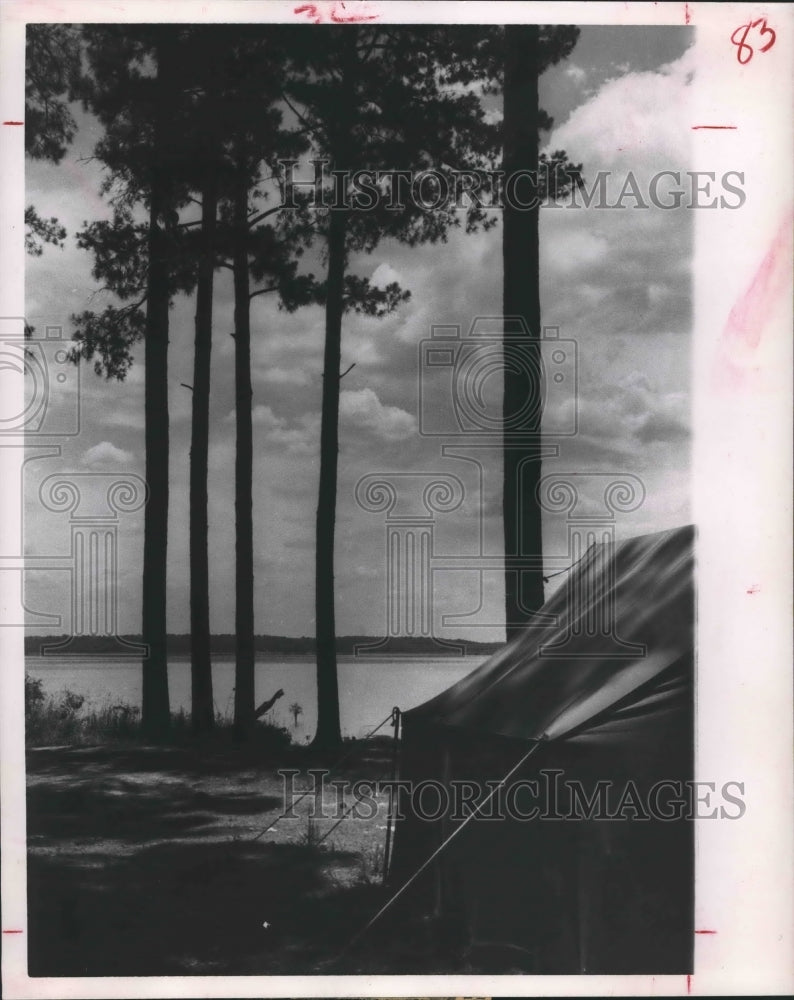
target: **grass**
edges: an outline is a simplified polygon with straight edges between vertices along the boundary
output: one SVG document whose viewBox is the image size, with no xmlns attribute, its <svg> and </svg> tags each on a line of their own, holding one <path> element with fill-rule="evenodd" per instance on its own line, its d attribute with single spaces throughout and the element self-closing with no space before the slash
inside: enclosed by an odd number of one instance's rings
<svg viewBox="0 0 794 1000">
<path fill-rule="evenodd" d="M 140 708 L 124 704 L 115 704 L 86 709 L 84 697 L 68 690 L 56 696 L 45 696 L 41 680 L 25 675 L 25 738 L 27 747 L 61 746 L 87 746 L 102 743 L 133 743 L 145 740 L 141 727 Z M 291 740 L 288 730 L 265 720 L 258 720 L 249 743 L 261 750 L 280 751 L 290 746 Z M 166 742 L 172 745 L 183 745 L 195 740 L 189 715 L 183 710 L 171 714 L 171 728 Z M 227 741 L 232 738 L 233 721 L 218 712 L 213 733 L 204 735 L 201 739 Z"/>
<path fill-rule="evenodd" d="M 374 843 L 359 853 L 359 883 L 366 885 L 379 885 L 383 882 L 385 855 L 384 848 L 381 843 Z"/>
</svg>

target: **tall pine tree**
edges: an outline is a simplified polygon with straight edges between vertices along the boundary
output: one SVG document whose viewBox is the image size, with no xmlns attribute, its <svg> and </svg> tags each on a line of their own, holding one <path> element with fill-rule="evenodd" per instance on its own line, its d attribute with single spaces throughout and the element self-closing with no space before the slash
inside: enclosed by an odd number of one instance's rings
<svg viewBox="0 0 794 1000">
<path fill-rule="evenodd" d="M 314 745 L 321 750 L 333 749 L 340 741 L 334 594 L 334 558 L 338 470 L 341 343 L 350 254 L 372 251 L 383 237 L 393 237 L 409 245 L 444 240 L 450 227 L 461 223 L 453 194 L 430 200 L 429 193 L 443 181 L 430 177 L 422 192 L 431 206 L 397 188 L 402 179 L 393 174 L 391 197 L 360 200 L 351 189 L 350 173 L 361 170 L 426 172 L 492 166 L 498 147 L 498 129 L 488 124 L 477 97 L 453 85 L 470 75 L 461 53 L 477 46 L 478 28 L 365 26 L 325 29 L 308 32 L 287 87 L 296 112 L 335 179 L 326 195 L 330 206 L 321 216 L 327 256 L 320 477 L 316 521 L 316 582 L 315 593 L 317 660 L 318 724 Z M 481 209 L 472 203 L 465 219 L 469 229 L 485 222 Z"/>
<path fill-rule="evenodd" d="M 503 488 L 503 518 L 505 557 L 505 615 L 507 640 L 519 633 L 544 602 L 542 516 L 536 491 L 541 477 L 541 458 L 543 397 L 541 343 L 539 207 L 542 200 L 563 193 L 571 183 L 576 183 L 581 168 L 568 164 L 564 152 L 542 161 L 539 152 L 539 131 L 550 128 L 552 121 L 539 107 L 538 86 L 540 74 L 569 54 L 578 39 L 579 29 L 567 26 L 507 25 L 503 34 L 503 168 L 506 178 L 526 170 L 537 178 L 534 190 L 536 204 L 528 209 L 517 204 L 516 199 L 505 198 L 503 206 L 503 314 L 505 318 L 503 422 L 504 443 Z M 525 417 L 517 423 L 518 413 Z"/>
<path fill-rule="evenodd" d="M 204 50 L 203 64 L 212 68 L 213 107 L 205 109 L 214 122 L 221 213 L 216 235 L 217 264 L 232 270 L 234 295 L 235 387 L 235 660 L 234 737 L 247 739 L 257 716 L 255 698 L 255 655 L 252 380 L 251 375 L 251 301 L 262 294 L 277 294 L 280 306 L 290 311 L 316 298 L 314 277 L 298 274 L 298 259 L 304 240 L 299 226 L 278 226 L 281 205 L 267 203 L 263 165 L 270 170 L 278 156 L 297 154 L 306 144 L 294 130 L 283 127 L 283 112 L 275 104 L 281 96 L 288 35 L 296 29 L 278 28 L 254 34 L 247 27 L 229 26 L 199 29 L 199 51 Z"/>
<path fill-rule="evenodd" d="M 172 295 L 193 285 L 193 269 L 184 267 L 177 210 L 189 199 L 182 177 L 189 154 L 178 124 L 184 119 L 178 76 L 180 61 L 180 28 L 171 25 L 89 26 L 83 30 L 89 70 L 80 83 L 81 99 L 105 127 L 94 154 L 109 171 L 103 188 L 115 204 L 114 221 L 87 226 L 78 243 L 94 252 L 94 275 L 126 304 L 109 306 L 100 314 L 85 312 L 75 317 L 75 357 L 93 360 L 97 372 L 123 380 L 132 359 L 132 347 L 141 337 L 145 345 L 145 457 L 148 494 L 144 524 L 142 634 L 149 651 L 143 662 L 142 723 L 145 733 L 157 739 L 171 726 L 168 682 L 166 597 L 169 483 L 168 337 Z M 134 218 L 142 205 L 147 212 L 145 225 Z"/>
</svg>

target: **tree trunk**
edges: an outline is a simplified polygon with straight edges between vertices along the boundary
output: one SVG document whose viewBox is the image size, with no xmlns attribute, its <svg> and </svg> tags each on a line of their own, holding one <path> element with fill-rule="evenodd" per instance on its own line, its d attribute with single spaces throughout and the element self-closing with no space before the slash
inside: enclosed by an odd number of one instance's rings
<svg viewBox="0 0 794 1000">
<path fill-rule="evenodd" d="M 161 158 L 165 126 L 165 99 L 156 103 L 160 112 L 156 120 L 150 195 L 150 214 L 148 240 L 148 290 L 145 335 L 145 463 L 148 498 L 144 518 L 144 544 L 142 590 L 142 637 L 148 649 L 142 672 L 142 730 L 150 738 L 162 738 L 170 728 L 170 711 L 167 662 L 167 629 L 166 606 L 168 509 L 169 501 L 169 417 L 167 372 L 169 324 L 169 278 L 168 239 L 162 227 L 164 214 L 168 206 L 168 175 Z M 158 48 L 158 85 L 165 92 L 169 56 L 166 43 L 162 43 Z"/>
<path fill-rule="evenodd" d="M 524 624 L 544 601 L 542 557 L 541 511 L 535 495 L 540 476 L 541 404 L 542 383 L 540 376 L 539 215 L 537 207 L 528 210 L 509 205 L 506 198 L 503 211 L 503 256 L 504 262 L 503 313 L 506 318 L 504 345 L 506 362 L 514 351 L 520 371 L 510 371 L 510 363 L 505 365 L 503 415 L 504 454 L 503 511 L 506 571 L 506 631 L 508 641 L 521 630 Z M 506 177 L 518 170 L 538 171 L 538 100 L 539 28 L 535 25 L 517 25 L 505 27 L 504 117 L 503 162 Z M 529 397 L 538 403 L 516 427 L 515 417 L 525 406 Z M 508 317 L 523 317 L 527 332 L 518 336 Z M 515 557 L 529 557 L 527 568 L 516 568 Z M 524 189 L 520 192 L 522 201 L 527 201 Z M 513 568 L 508 564 L 513 556 Z"/>
<path fill-rule="evenodd" d="M 324 751 L 332 750 L 341 743 L 336 648 L 334 597 L 334 558 L 338 457 L 338 437 L 341 347 L 347 214 L 344 210 L 331 210 L 328 240 L 328 270 L 321 426 L 320 482 L 316 522 L 316 592 L 315 596 L 318 721 L 313 746 Z"/>
<path fill-rule="evenodd" d="M 197 286 L 190 464 L 190 582 L 192 727 L 194 732 L 206 732 L 214 727 L 214 714 L 210 646 L 208 536 L 208 470 L 210 375 L 217 196 L 215 169 L 210 164 L 202 195 L 202 246 Z"/>
<path fill-rule="evenodd" d="M 235 493 L 236 565 L 236 652 L 234 726 L 235 738 L 241 740 L 249 736 L 255 721 L 254 580 L 252 500 L 252 466 L 253 460 L 250 307 L 248 244 L 248 178 L 242 158 L 236 185 L 234 209 L 235 243 L 233 259 L 234 290 L 236 428 Z"/>
</svg>

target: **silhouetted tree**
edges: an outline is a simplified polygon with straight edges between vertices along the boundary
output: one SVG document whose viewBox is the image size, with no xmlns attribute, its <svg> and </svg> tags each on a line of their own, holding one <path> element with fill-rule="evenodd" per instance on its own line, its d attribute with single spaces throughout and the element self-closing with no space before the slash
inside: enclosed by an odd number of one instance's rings
<svg viewBox="0 0 794 1000">
<path fill-rule="evenodd" d="M 304 241 L 299 228 L 274 225 L 281 210 L 280 204 L 268 204 L 263 165 L 270 170 L 277 157 L 302 151 L 307 141 L 282 124 L 283 112 L 275 105 L 281 94 L 289 34 L 296 29 L 279 28 L 253 35 L 246 26 L 218 26 L 201 30 L 207 64 L 212 66 L 215 96 L 214 116 L 222 147 L 221 220 L 217 235 L 219 263 L 233 271 L 234 305 L 236 446 L 235 455 L 235 647 L 236 653 L 234 721 L 235 738 L 247 738 L 255 722 L 254 575 L 252 480 L 253 452 L 250 303 L 255 296 L 275 293 L 281 307 L 290 311 L 314 299 L 316 290 L 313 275 L 297 275 L 298 261 Z"/>
<path fill-rule="evenodd" d="M 195 331 L 192 391 L 189 487 L 189 557 L 191 648 L 191 722 L 194 733 L 204 733 L 213 729 L 215 720 L 211 655 L 209 572 L 208 471 L 210 394 L 214 283 L 217 260 L 217 219 L 223 172 L 223 103 L 220 91 L 223 85 L 216 68 L 217 53 L 209 37 L 213 29 L 202 26 L 191 28 L 187 33 L 180 70 L 182 86 L 191 90 L 193 97 L 188 146 L 194 149 L 195 159 L 188 184 L 199 192 L 201 215 L 197 252 Z"/>
<path fill-rule="evenodd" d="M 278 297 L 280 306 L 289 311 L 316 300 L 318 289 L 312 275 L 299 275 L 297 271 L 300 244 L 295 244 L 294 235 L 262 221 L 280 208 L 260 210 L 249 207 L 255 198 L 256 175 L 261 164 L 262 148 L 239 135 L 234 170 L 231 224 L 231 257 L 234 281 L 235 393 L 236 434 L 235 471 L 236 603 L 236 650 L 234 732 L 236 740 L 248 738 L 255 720 L 255 644 L 253 516 L 253 448 L 251 356 L 250 302 L 259 295 L 273 294 Z M 274 141 L 269 151 L 272 157 L 278 147 Z"/>
<path fill-rule="evenodd" d="M 535 207 L 523 208 L 507 197 L 503 206 L 503 314 L 505 318 L 503 422 L 504 443 L 503 514 L 505 553 L 505 606 L 507 639 L 512 638 L 544 603 L 541 512 L 536 492 L 541 476 L 541 460 L 543 393 L 541 347 L 539 213 L 540 201 L 565 191 L 579 176 L 580 168 L 569 164 L 564 153 L 557 152 L 542 161 L 539 155 L 539 130 L 551 128 L 552 121 L 538 106 L 538 82 L 541 74 L 572 51 L 580 30 L 569 26 L 509 25 L 504 30 L 503 83 L 503 169 L 506 177 L 524 170 L 536 175 Z"/>
<path fill-rule="evenodd" d="M 181 258 L 178 208 L 188 200 L 181 178 L 188 153 L 178 124 L 184 117 L 178 80 L 180 60 L 180 28 L 172 25 L 92 25 L 83 29 L 90 72 L 82 80 L 80 91 L 83 101 L 105 127 L 94 154 L 110 171 L 102 189 L 111 196 L 115 206 L 114 221 L 87 226 L 78 239 L 81 246 L 94 250 L 94 273 L 108 291 L 129 302 L 121 307 L 110 305 L 100 314 L 85 312 L 75 317 L 76 358 L 94 359 L 96 371 L 122 380 L 132 360 L 132 347 L 141 337 L 145 343 L 145 454 L 148 495 L 144 526 L 142 634 L 149 651 L 143 662 L 142 727 L 152 737 L 162 736 L 170 726 L 166 638 L 166 596 L 169 487 L 168 343 L 170 302 L 174 293 L 193 286 L 193 268 Z M 141 204 L 148 210 L 148 222 L 142 226 L 132 215 Z"/>
<path fill-rule="evenodd" d="M 76 122 L 67 104 L 80 72 L 80 42 L 78 30 L 69 24 L 28 24 L 26 30 L 25 151 L 31 159 L 60 163 L 76 132 Z M 27 253 L 40 257 L 45 243 L 63 247 L 67 232 L 54 216 L 48 219 L 41 218 L 32 204 L 25 208 L 25 245 Z"/>
<path fill-rule="evenodd" d="M 453 198 L 442 198 L 429 209 L 410 196 L 397 208 L 404 193 L 395 188 L 393 198 L 360 198 L 351 189 L 350 174 L 354 171 L 443 170 L 491 164 L 498 146 L 498 130 L 488 124 L 477 96 L 453 85 L 469 74 L 456 45 L 461 42 L 465 51 L 476 44 L 478 29 L 379 26 L 328 28 L 306 32 L 305 44 L 296 58 L 296 72 L 287 85 L 294 110 L 335 177 L 328 210 L 320 214 L 327 253 L 320 476 L 316 524 L 316 608 L 318 723 L 313 746 L 332 750 L 340 741 L 334 598 L 334 550 L 339 439 L 338 434 L 342 322 L 349 277 L 346 273 L 350 252 L 371 250 L 387 235 L 410 245 L 444 240 L 449 227 L 460 223 Z M 486 222 L 483 215 L 474 204 L 465 216 L 469 229 Z M 389 309 L 406 295 L 396 286 L 391 287 Z"/>
</svg>

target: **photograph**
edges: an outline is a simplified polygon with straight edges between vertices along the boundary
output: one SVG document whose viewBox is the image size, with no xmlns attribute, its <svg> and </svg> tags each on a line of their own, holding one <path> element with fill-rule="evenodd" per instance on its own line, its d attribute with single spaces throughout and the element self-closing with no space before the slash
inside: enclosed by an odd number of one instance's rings
<svg viewBox="0 0 794 1000">
<path fill-rule="evenodd" d="M 2 45 L 16 60 L 3 76 L 5 244 L 14 254 L 2 291 L 2 473 L 3 977 L 7 997 L 147 996 L 218 996 L 588 995 L 606 983 L 614 993 L 789 993 L 792 982 L 791 582 L 792 6 L 736 4 L 186 3 L 13 5 L 3 14 Z"/>
</svg>

